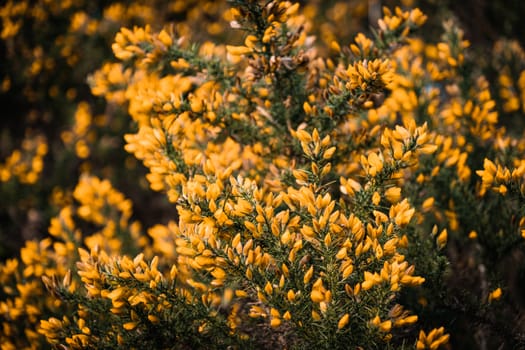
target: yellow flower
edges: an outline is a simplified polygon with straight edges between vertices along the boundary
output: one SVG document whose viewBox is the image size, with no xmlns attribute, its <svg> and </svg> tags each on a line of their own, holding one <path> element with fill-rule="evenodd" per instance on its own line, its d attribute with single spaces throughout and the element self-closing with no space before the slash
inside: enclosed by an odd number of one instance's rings
<svg viewBox="0 0 525 350">
<path fill-rule="evenodd" d="M 325 299 L 324 295 L 321 291 L 317 290 L 312 290 L 311 295 L 310 293 L 311 300 L 315 303 L 319 303 Z"/>
<path fill-rule="evenodd" d="M 173 44 L 173 40 L 169 34 L 163 29 L 158 35 L 158 39 L 167 47 L 169 47 Z"/>
<path fill-rule="evenodd" d="M 252 52 L 252 49 L 248 47 L 244 46 L 236 46 L 228 45 L 227 44 L 226 49 L 231 55 L 237 56 L 244 55 L 248 54 Z"/>
<path fill-rule="evenodd" d="M 272 328 L 276 328 L 280 326 L 282 322 L 280 318 L 274 317 L 272 319 L 271 317 L 270 325 Z"/>
<path fill-rule="evenodd" d="M 309 283 L 312 277 L 313 277 L 314 269 L 313 265 L 312 265 L 305 274 L 303 278 L 303 282 L 305 285 Z"/>
<path fill-rule="evenodd" d="M 338 322 L 338 329 L 341 329 L 345 327 L 349 322 L 349 314 L 347 313 L 341 317 Z"/>
<path fill-rule="evenodd" d="M 488 301 L 491 302 L 495 300 L 499 300 L 500 299 L 502 295 L 502 291 L 501 288 L 498 288 L 496 289 L 490 293 L 489 292 Z"/>
<path fill-rule="evenodd" d="M 438 236 L 436 239 L 437 244 L 439 249 L 443 249 L 447 242 L 448 233 L 447 235 L 447 229 L 444 229 Z"/>
<path fill-rule="evenodd" d="M 293 302 L 291 303 L 295 302 L 296 298 L 296 295 L 294 291 L 290 289 L 287 293 L 287 297 L 288 301 Z"/>
<path fill-rule="evenodd" d="M 137 326 L 137 322 L 128 322 L 124 324 L 123 323 L 123 328 L 126 330 L 132 330 L 136 328 Z"/>
<path fill-rule="evenodd" d="M 427 334 L 422 330 L 420 331 L 418 340 L 416 346 L 417 349 L 420 350 L 429 349 L 434 350 L 438 349 L 442 345 L 446 345 L 449 339 L 449 335 L 444 333 L 444 327 L 439 327 L 441 328 L 434 329 Z"/>
<path fill-rule="evenodd" d="M 391 203 L 398 203 L 401 198 L 401 188 L 397 187 L 389 187 L 385 192 L 385 196 L 387 200 Z"/>
</svg>

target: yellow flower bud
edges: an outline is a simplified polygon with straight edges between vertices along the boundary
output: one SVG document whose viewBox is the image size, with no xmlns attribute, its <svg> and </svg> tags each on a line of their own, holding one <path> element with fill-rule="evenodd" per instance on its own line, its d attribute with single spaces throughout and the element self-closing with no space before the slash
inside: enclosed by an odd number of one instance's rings
<svg viewBox="0 0 525 350">
<path fill-rule="evenodd" d="M 237 46 L 227 45 L 226 48 L 228 53 L 232 54 L 230 55 L 238 56 L 247 54 L 252 52 L 252 49 L 248 47 L 244 46 Z"/>
<path fill-rule="evenodd" d="M 346 314 L 342 316 L 338 322 L 338 329 L 341 329 L 345 327 L 349 322 L 349 315 L 347 312 Z"/>
<path fill-rule="evenodd" d="M 488 299 L 489 302 L 500 299 L 502 295 L 502 291 L 501 288 L 497 288 L 489 294 Z"/>
<path fill-rule="evenodd" d="M 304 284 L 308 284 L 311 279 L 313 276 L 314 269 L 312 264 L 307 271 L 304 276 L 303 280 Z"/>
<path fill-rule="evenodd" d="M 447 229 L 444 229 L 438 236 L 436 240 L 439 249 L 443 249 L 447 242 L 447 237 L 448 237 L 447 233 Z"/>
</svg>

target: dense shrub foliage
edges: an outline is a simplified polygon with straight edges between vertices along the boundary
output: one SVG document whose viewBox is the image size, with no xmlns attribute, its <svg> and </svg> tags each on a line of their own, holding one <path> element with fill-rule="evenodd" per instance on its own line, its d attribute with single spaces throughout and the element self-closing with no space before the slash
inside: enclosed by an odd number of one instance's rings
<svg viewBox="0 0 525 350">
<path fill-rule="evenodd" d="M 150 348 L 155 349 L 352 349 L 525 348 L 525 242 L 525 148 L 523 121 L 525 110 L 525 53 L 519 43 L 508 38 L 497 41 L 489 54 L 479 55 L 483 48 L 472 47 L 456 20 L 422 13 L 411 0 L 390 8 L 366 1 L 282 1 L 274 0 L 97 2 L 93 1 L 9 1 L 0 7 L 2 50 L 5 63 L 0 67 L 1 93 L 9 118 L 2 122 L 0 177 L 3 259 L 0 265 L 0 342 L 2 349 L 43 348 L 72 349 Z M 439 36 L 435 34 L 435 23 L 442 23 Z M 426 33 L 425 22 L 434 23 Z"/>
</svg>

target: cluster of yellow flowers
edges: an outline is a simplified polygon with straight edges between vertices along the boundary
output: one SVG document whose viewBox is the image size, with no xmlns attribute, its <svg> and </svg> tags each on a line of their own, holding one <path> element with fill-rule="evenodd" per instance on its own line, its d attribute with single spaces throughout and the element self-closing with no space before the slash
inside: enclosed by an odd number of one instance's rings
<svg viewBox="0 0 525 350">
<path fill-rule="evenodd" d="M 493 162 L 485 158 L 483 165 L 484 169 L 475 172 L 481 177 L 482 182 L 480 190 L 480 195 L 485 195 L 486 191 L 490 189 L 504 196 L 508 195 L 516 200 L 518 206 L 522 206 L 523 201 L 525 197 L 525 160 L 521 159 L 515 161 L 511 170 L 508 168 L 499 164 L 497 165 Z M 520 216 L 516 219 L 519 223 L 518 228 L 523 238 L 525 238 L 525 213 L 520 209 L 517 214 Z"/>
<path fill-rule="evenodd" d="M 48 145 L 44 136 L 42 135 L 27 135 L 23 141 L 20 149 L 14 150 L 6 159 L 4 164 L 0 164 L 0 182 L 8 182 L 13 178 L 17 178 L 21 184 L 33 184 L 37 182 L 44 168 L 44 158 L 48 152 Z"/>
<path fill-rule="evenodd" d="M 499 77 L 498 97 L 484 75 L 473 74 L 465 36 L 453 21 L 445 22 L 442 40 L 432 43 L 413 35 L 428 19 L 419 9 L 384 8 L 373 37 L 337 26 L 343 19 L 342 10 L 363 14 L 366 2 L 331 2 L 322 14 L 334 22 L 324 26 L 314 15 L 320 1 L 310 1 L 302 8 L 298 2 L 279 0 L 233 0 L 226 2 L 204 1 L 174 1 L 164 7 L 160 4 L 108 5 L 100 19 L 80 9 L 81 3 L 44 1 L 50 12 L 70 11 L 69 32 L 89 36 L 125 21 L 110 46 L 117 61 L 104 62 L 88 78 L 92 94 L 106 100 L 106 110 L 99 116 L 86 101 L 76 104 L 70 126 L 59 133 L 63 142 L 82 163 L 79 181 L 67 199 L 67 191 L 54 190 L 58 212 L 50 221 L 46 239 L 28 241 L 17 258 L 0 263 L 0 344 L 2 348 L 214 348 L 400 348 L 442 349 L 464 329 L 442 316 L 445 311 L 463 321 L 455 309 L 457 266 L 464 264 L 478 278 L 469 288 L 464 311 L 476 306 L 478 321 L 499 323 L 483 313 L 513 293 L 496 274 L 505 253 L 522 250 L 525 237 L 525 141 L 498 124 L 499 111 L 519 112 L 521 85 L 517 88 L 506 70 Z M 95 176 L 88 160 L 103 142 L 102 130 L 121 126 L 113 121 L 125 111 L 135 127 L 124 135 L 124 150 L 143 163 L 150 189 L 166 194 L 168 208 L 173 208 L 170 219 L 145 229 L 133 216 L 132 201 L 105 179 Z M 12 154 L 0 168 L 2 183 L 16 175 L 23 184 L 37 182 L 48 147 L 42 138 L 33 138 Z M 21 25 L 13 19 L 23 11 L 11 1 L 2 11 L 4 41 L 14 39 Z M 161 8 L 186 20 L 161 28 L 152 23 Z M 81 59 L 73 53 L 77 41 L 61 38 L 62 55 L 72 67 Z M 132 26 L 134 16 L 149 24 Z M 200 20 L 206 21 L 205 31 L 195 29 Z M 494 213 L 505 204 L 505 208 L 494 220 Z"/>
<path fill-rule="evenodd" d="M 72 128 L 72 130 L 63 131 L 61 136 L 65 144 L 74 146 L 76 156 L 81 159 L 89 157 L 91 151 L 88 145 L 93 143 L 95 136 L 93 132 L 89 130 L 92 124 L 92 116 L 89 110 L 89 105 L 85 102 L 81 102 L 78 107 L 74 117 L 75 123 Z"/>
<path fill-rule="evenodd" d="M 80 281 L 72 274 L 72 270 L 81 270 L 76 261 L 86 254 L 78 250 L 80 246 L 95 249 L 103 249 L 113 256 L 124 253 L 135 253 L 142 250 L 148 241 L 141 233 L 141 226 L 136 222 L 129 222 L 131 214 L 131 202 L 113 188 L 108 181 L 87 176 L 80 179 L 73 195 L 78 202 L 64 206 L 56 217 L 52 218 L 49 228 L 50 237 L 39 241 L 28 241 L 21 251 L 20 261 L 11 259 L 2 264 L 1 278 L 4 296 L 0 304 L 3 331 L 1 335 L 1 344 L 5 349 L 38 348 L 44 345 L 44 338 L 38 334 L 40 319 L 46 319 L 51 315 L 58 315 L 65 310 L 61 297 L 54 292 L 47 294 L 45 286 L 51 291 L 59 284 L 67 286 L 69 292 L 73 292 L 79 288 Z M 46 325 L 54 324 L 53 319 L 42 324 L 42 329 L 46 329 Z"/>
<path fill-rule="evenodd" d="M 525 111 L 525 66 L 522 65 L 525 60 L 525 52 L 517 41 L 500 40 L 495 43 L 494 47 L 495 57 L 502 56 L 505 58 L 496 64 L 500 70 L 498 78 L 499 96 L 503 101 L 502 108 L 504 112 L 509 113 L 519 111 Z"/>
</svg>

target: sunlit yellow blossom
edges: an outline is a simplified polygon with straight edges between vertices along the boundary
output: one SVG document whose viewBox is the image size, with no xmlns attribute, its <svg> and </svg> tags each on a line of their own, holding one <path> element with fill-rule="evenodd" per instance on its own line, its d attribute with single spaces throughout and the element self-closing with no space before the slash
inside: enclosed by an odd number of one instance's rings
<svg viewBox="0 0 525 350">
<path fill-rule="evenodd" d="M 489 302 L 500 299 L 502 295 L 502 291 L 501 288 L 497 288 L 489 294 L 488 299 Z"/>
<path fill-rule="evenodd" d="M 437 329 L 434 329 L 427 334 L 422 330 L 421 330 L 419 334 L 419 338 L 417 342 L 416 346 L 417 350 L 430 349 L 434 350 L 437 349 L 442 345 L 446 345 L 449 339 L 449 335 L 444 333 L 444 328 L 442 327 Z"/>
</svg>

